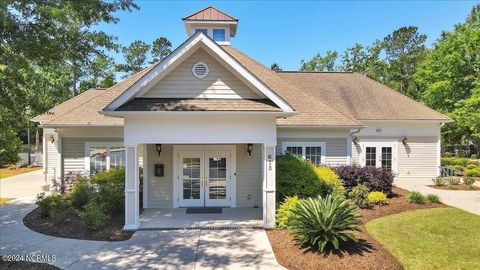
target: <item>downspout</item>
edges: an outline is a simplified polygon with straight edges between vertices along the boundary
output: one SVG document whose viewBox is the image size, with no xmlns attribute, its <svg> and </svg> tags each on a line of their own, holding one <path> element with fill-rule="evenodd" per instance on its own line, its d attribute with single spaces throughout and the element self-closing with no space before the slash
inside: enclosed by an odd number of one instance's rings
<svg viewBox="0 0 480 270">
<path fill-rule="evenodd" d="M 358 134 L 361 130 L 361 128 L 357 128 L 356 131 L 351 132 L 349 137 L 347 139 L 348 148 L 347 149 L 347 159 L 348 157 L 347 163 L 348 165 L 352 165 L 352 137 L 356 134 Z"/>
</svg>

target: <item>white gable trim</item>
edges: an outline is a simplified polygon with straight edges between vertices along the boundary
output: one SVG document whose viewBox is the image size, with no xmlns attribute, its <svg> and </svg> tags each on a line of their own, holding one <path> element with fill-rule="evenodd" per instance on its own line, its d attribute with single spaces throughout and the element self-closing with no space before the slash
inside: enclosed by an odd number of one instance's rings
<svg viewBox="0 0 480 270">
<path fill-rule="evenodd" d="M 293 108 L 287 104 L 284 100 L 270 89 L 262 82 L 256 78 L 253 74 L 241 65 L 217 44 L 202 32 L 198 32 L 181 45 L 164 60 L 148 72 L 121 95 L 119 96 L 107 106 L 104 110 L 109 111 L 113 111 L 136 96 L 139 96 L 148 91 L 153 82 L 157 82 L 167 74 L 167 70 L 180 60 L 187 57 L 192 52 L 192 48 L 197 47 L 196 44 L 202 44 L 204 45 L 216 54 L 251 84 L 285 112 L 294 112 Z"/>
</svg>

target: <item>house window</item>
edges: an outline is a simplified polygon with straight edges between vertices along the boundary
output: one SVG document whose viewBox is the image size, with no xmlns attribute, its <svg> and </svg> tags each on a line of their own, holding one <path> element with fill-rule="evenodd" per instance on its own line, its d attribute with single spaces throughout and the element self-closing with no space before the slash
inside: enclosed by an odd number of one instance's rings
<svg viewBox="0 0 480 270">
<path fill-rule="evenodd" d="M 195 33 L 200 32 L 202 32 L 206 35 L 208 35 L 208 29 L 202 29 L 204 28 L 200 29 L 195 29 Z"/>
<path fill-rule="evenodd" d="M 225 29 L 213 29 L 213 37 L 214 41 L 225 41 Z"/>
<path fill-rule="evenodd" d="M 368 166 L 376 167 L 376 147 L 366 147 L 365 158 L 365 165 Z"/>
<path fill-rule="evenodd" d="M 283 152 L 285 153 L 289 153 L 300 156 L 307 160 L 309 160 L 312 164 L 317 165 L 326 163 L 326 142 L 285 142 L 282 144 Z"/>
<path fill-rule="evenodd" d="M 86 159 L 85 166 L 90 175 L 93 175 L 111 168 L 125 167 L 125 148 L 119 143 L 86 143 Z"/>
</svg>

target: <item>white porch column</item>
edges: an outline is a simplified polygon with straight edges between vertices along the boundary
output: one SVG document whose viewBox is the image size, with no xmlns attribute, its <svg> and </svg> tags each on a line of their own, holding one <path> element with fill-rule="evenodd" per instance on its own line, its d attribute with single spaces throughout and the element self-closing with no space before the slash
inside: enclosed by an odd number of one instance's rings
<svg viewBox="0 0 480 270">
<path fill-rule="evenodd" d="M 275 145 L 268 145 L 264 144 L 262 149 L 263 173 L 263 226 L 266 228 L 275 228 L 275 190 L 276 186 L 275 165 Z"/>
<path fill-rule="evenodd" d="M 127 230 L 138 229 L 139 225 L 139 170 L 138 157 L 137 144 L 132 146 L 125 146 L 126 150 L 126 165 L 125 188 L 125 224 L 124 229 Z"/>
</svg>

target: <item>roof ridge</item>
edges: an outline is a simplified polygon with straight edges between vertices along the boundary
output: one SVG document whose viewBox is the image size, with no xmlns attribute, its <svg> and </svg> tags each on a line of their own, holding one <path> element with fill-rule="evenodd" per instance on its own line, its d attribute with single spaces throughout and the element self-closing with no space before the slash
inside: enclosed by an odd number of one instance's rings
<svg viewBox="0 0 480 270">
<path fill-rule="evenodd" d="M 451 118 L 446 115 L 431 108 L 422 103 L 395 90 L 369 77 L 357 72 L 354 72 L 353 74 L 369 80 L 385 88 L 399 96 L 420 105 L 421 106 L 430 110 L 431 111 L 443 116 L 445 116 L 447 120 L 448 119 L 451 120 Z"/>
<path fill-rule="evenodd" d="M 277 75 L 276 72 L 270 69 L 261 63 L 242 52 L 231 46 L 228 47 L 230 47 L 239 53 L 250 59 L 275 75 L 278 79 L 282 80 L 292 85 L 297 88 L 305 94 L 324 104 L 332 109 L 338 113 L 357 123 L 358 124 L 363 126 L 363 125 L 360 121 L 355 118 L 353 118 L 344 113 L 340 111 L 336 108 L 324 101 L 320 99 L 309 93 L 301 87 L 295 84 L 289 80 Z"/>
<path fill-rule="evenodd" d="M 85 101 L 80 103 L 79 102 L 77 106 L 72 106 L 71 108 L 67 110 L 62 114 L 54 117 L 48 120 L 46 123 L 48 123 L 61 117 L 71 111 L 79 107 L 97 97 L 100 95 L 105 94 L 101 92 L 94 96 L 93 96 Z M 81 95 L 78 95 L 74 97 L 66 101 L 72 101 L 76 98 L 75 97 L 79 97 Z M 89 91 L 93 91 L 97 89 L 90 89 L 81 93 L 82 94 L 87 92 Z"/>
<path fill-rule="evenodd" d="M 347 71 L 304 71 L 286 70 L 282 70 L 280 71 L 274 71 L 277 73 L 306 73 L 306 74 L 310 73 L 314 74 L 333 73 L 341 73 L 348 74 L 352 74 L 355 72 Z"/>
</svg>

